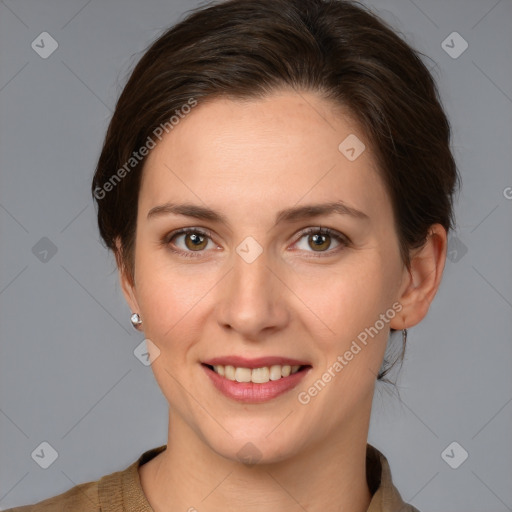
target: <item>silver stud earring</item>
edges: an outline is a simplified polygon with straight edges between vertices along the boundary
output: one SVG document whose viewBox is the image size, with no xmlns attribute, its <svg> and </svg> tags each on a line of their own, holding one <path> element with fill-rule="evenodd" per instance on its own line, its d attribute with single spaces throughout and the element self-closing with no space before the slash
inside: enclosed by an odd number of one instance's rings
<svg viewBox="0 0 512 512">
<path fill-rule="evenodd" d="M 137 329 L 141 326 L 142 322 L 142 321 L 139 314 L 137 313 L 133 313 L 131 316 L 131 322 L 134 328 Z"/>
<path fill-rule="evenodd" d="M 407 339 L 407 329 L 402 329 L 402 341 L 405 346 Z"/>
</svg>

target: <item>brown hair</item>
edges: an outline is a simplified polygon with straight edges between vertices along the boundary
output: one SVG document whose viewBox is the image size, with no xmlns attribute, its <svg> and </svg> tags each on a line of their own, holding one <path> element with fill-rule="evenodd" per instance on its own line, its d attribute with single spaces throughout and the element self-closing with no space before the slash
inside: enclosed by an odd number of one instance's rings
<svg viewBox="0 0 512 512">
<path fill-rule="evenodd" d="M 450 148 L 450 126 L 442 107 L 435 81 L 415 50 L 407 44 L 383 21 L 358 2 L 343 0 L 230 0 L 196 10 L 178 24 L 164 32 L 146 51 L 134 69 L 120 96 L 108 129 L 92 184 L 92 191 L 98 207 L 98 223 L 101 236 L 134 282 L 134 250 L 138 196 L 144 159 L 141 149 L 148 146 L 162 125 L 172 130 L 171 116 L 180 118 L 185 106 L 221 96 L 233 98 L 259 98 L 286 87 L 302 91 L 313 91 L 347 109 L 359 123 L 372 150 L 391 200 L 402 260 L 409 269 L 410 263 L 409 251 L 425 244 L 431 224 L 439 223 L 448 231 L 454 228 L 453 193 L 460 180 Z M 116 248 L 116 238 L 121 242 L 122 254 Z M 389 368 L 378 374 L 381 380 Z"/>
</svg>

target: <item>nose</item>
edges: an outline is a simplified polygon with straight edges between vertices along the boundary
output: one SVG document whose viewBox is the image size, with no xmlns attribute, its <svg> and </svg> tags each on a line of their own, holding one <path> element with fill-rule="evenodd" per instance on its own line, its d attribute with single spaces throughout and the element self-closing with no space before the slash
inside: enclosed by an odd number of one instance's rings
<svg viewBox="0 0 512 512">
<path fill-rule="evenodd" d="M 233 257 L 233 267 L 224 280 L 217 305 L 217 321 L 222 328 L 232 330 L 236 332 L 245 339 L 257 341 L 271 333 L 284 328 L 289 321 L 290 311 L 287 298 L 290 292 L 285 283 L 284 276 L 280 274 L 278 269 L 271 268 L 264 252 L 250 263 L 236 253 Z"/>
</svg>

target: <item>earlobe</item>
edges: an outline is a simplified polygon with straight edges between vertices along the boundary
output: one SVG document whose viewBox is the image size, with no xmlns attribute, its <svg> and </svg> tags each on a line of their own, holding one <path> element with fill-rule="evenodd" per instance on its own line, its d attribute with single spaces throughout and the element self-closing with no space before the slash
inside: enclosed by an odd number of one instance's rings
<svg viewBox="0 0 512 512">
<path fill-rule="evenodd" d="M 411 327 L 418 324 L 427 314 L 431 303 L 439 288 L 446 260 L 447 240 L 446 230 L 439 224 L 434 224 L 430 228 L 427 240 L 424 246 L 416 250 L 411 257 L 410 269 L 405 271 L 409 275 L 404 281 L 404 285 L 399 300 L 403 308 L 401 312 L 391 323 L 391 328 L 400 329 Z M 405 326 L 405 318 L 407 323 Z"/>
</svg>

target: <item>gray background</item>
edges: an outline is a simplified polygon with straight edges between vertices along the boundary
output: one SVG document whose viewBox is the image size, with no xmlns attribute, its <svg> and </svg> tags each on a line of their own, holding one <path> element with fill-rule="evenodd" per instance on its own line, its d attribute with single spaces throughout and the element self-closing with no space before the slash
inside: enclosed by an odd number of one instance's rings
<svg viewBox="0 0 512 512">
<path fill-rule="evenodd" d="M 0 0 L 0 223 L 1 227 L 0 278 L 0 508 L 39 501 L 128 466 L 144 451 L 167 442 L 167 404 L 150 371 L 132 353 L 144 338 L 130 326 L 128 308 L 121 293 L 112 255 L 100 244 L 89 187 L 108 121 L 127 74 L 149 43 L 190 8 L 200 5 L 196 1 Z M 408 351 L 398 384 L 402 403 L 389 386 L 377 386 L 369 440 L 388 457 L 396 484 L 404 499 L 423 511 L 512 511 L 512 342 L 512 187 L 512 78 L 510 53 L 512 49 L 512 1 L 377 0 L 366 3 L 405 36 L 406 40 L 433 60 L 425 60 L 436 76 L 454 132 L 453 149 L 464 183 L 456 205 L 457 229 L 450 239 L 449 256 L 443 281 L 426 320 L 409 331 Z M 60 46 L 45 60 L 30 45 L 44 30 L 50 33 Z M 449 466 L 440 454 L 455 440 L 470 455 L 456 470 Z M 42 469 L 30 455 L 46 440 L 59 454 L 49 469 Z M 456 30 L 470 45 L 457 59 L 449 56 L 441 43 Z M 451 462 L 460 460 L 462 448 L 450 452 Z M 457 52 L 461 41 L 447 41 Z"/>
</svg>

